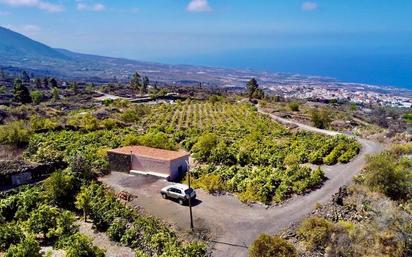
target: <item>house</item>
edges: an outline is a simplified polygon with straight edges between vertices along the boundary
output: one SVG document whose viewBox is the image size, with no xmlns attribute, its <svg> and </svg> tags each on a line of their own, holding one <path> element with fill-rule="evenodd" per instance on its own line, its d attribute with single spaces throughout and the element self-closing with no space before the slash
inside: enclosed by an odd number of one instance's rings
<svg viewBox="0 0 412 257">
<path fill-rule="evenodd" d="M 43 179 L 56 170 L 62 167 L 61 165 L 57 164 L 43 164 L 31 163 L 21 160 L 0 160 L 0 190 L 5 190 L 16 187 L 21 185 L 35 182 Z"/>
<path fill-rule="evenodd" d="M 187 163 L 189 159 L 189 153 L 184 151 L 172 151 L 142 146 L 128 146 L 108 151 L 108 156 L 110 168 L 112 171 L 125 172 L 133 174 L 143 174 L 166 178 L 170 181 L 176 181 L 183 177 L 188 170 Z"/>
</svg>

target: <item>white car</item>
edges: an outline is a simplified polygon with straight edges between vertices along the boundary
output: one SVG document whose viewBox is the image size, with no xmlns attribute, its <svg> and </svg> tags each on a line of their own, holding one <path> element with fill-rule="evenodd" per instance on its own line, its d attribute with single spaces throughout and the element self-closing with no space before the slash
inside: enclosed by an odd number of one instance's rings
<svg viewBox="0 0 412 257">
<path fill-rule="evenodd" d="M 164 199 L 172 199 L 177 200 L 181 205 L 185 204 L 190 198 L 192 200 L 196 198 L 196 193 L 193 189 L 188 187 L 187 185 L 181 184 L 174 184 L 165 187 L 161 189 L 161 194 Z"/>
</svg>

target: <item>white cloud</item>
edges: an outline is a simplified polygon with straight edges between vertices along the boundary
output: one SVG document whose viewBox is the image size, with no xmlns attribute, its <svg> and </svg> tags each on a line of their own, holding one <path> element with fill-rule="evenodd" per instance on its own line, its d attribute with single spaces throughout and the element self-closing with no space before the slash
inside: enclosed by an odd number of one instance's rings
<svg viewBox="0 0 412 257">
<path fill-rule="evenodd" d="M 302 3 L 301 8 L 304 11 L 313 11 L 319 8 L 318 4 L 316 2 L 308 1 Z"/>
<path fill-rule="evenodd" d="M 190 12 L 207 12 L 212 10 L 208 2 L 208 0 L 191 0 L 186 9 Z"/>
<path fill-rule="evenodd" d="M 88 4 L 78 0 L 77 2 L 78 2 L 77 6 L 77 10 L 82 11 L 91 11 L 100 12 L 105 10 L 106 8 L 103 4 L 99 3 L 93 4 Z"/>
<path fill-rule="evenodd" d="M 41 30 L 42 29 L 38 26 L 33 24 L 28 24 L 16 26 L 9 24 L 3 26 L 9 29 L 25 35 L 31 37 L 36 36 Z"/>
<path fill-rule="evenodd" d="M 18 7 L 29 7 L 36 8 L 50 12 L 60 12 L 64 10 L 64 8 L 62 5 L 58 5 L 48 2 L 40 0 L 0 0 L 0 4 L 1 3 L 11 6 Z"/>
</svg>

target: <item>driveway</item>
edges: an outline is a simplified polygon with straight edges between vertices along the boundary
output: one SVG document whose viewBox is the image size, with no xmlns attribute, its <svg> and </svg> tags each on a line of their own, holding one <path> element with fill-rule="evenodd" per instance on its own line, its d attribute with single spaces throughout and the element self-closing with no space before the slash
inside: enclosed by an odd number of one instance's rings
<svg viewBox="0 0 412 257">
<path fill-rule="evenodd" d="M 362 145 L 361 153 L 349 163 L 322 167 L 328 179 L 321 188 L 302 196 L 296 196 L 280 206 L 274 206 L 267 208 L 262 205 L 247 206 L 239 201 L 236 197 L 231 195 L 213 196 L 201 190 L 197 190 L 198 199 L 193 210 L 195 227 L 207 227 L 210 231 L 213 239 L 211 243 L 213 250 L 213 255 L 219 257 L 246 257 L 248 253 L 247 248 L 260 233 L 274 234 L 302 219 L 307 215 L 311 213 L 317 203 L 323 204 L 330 200 L 331 196 L 336 193 L 341 186 L 349 184 L 354 176 L 360 173 L 365 163 L 367 155 L 383 151 L 383 146 L 372 141 L 357 138 Z M 165 181 L 153 178 L 147 178 L 114 172 L 100 180 L 118 190 L 125 190 L 138 196 L 131 204 L 141 206 L 146 212 L 175 225 L 178 229 L 185 230 L 189 229 L 189 214 L 188 207 L 179 205 L 175 202 L 162 199 L 159 192 L 162 187 L 169 183 Z M 336 136 L 337 132 L 320 130 L 291 121 L 287 121 L 304 129 L 319 133 Z M 281 122 L 276 116 L 271 115 L 271 117 Z"/>
</svg>

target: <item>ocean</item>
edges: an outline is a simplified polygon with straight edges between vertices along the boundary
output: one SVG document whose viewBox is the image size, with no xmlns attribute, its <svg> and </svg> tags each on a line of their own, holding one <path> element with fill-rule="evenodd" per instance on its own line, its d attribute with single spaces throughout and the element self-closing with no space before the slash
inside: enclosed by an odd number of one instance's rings
<svg viewBox="0 0 412 257">
<path fill-rule="evenodd" d="M 412 89 L 412 51 L 400 51 L 392 52 L 387 49 L 360 50 L 340 49 L 311 49 L 291 49 L 277 50 L 259 49 L 247 50 L 227 51 L 170 58 L 164 58 L 159 61 L 176 64 L 188 64 L 230 68 L 249 68 L 258 71 L 283 72 L 330 77 L 345 82 L 363 83 L 375 85 L 390 86 Z"/>
</svg>

